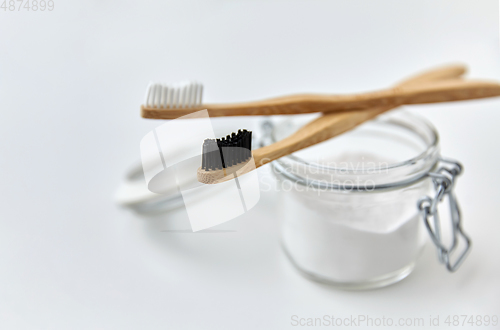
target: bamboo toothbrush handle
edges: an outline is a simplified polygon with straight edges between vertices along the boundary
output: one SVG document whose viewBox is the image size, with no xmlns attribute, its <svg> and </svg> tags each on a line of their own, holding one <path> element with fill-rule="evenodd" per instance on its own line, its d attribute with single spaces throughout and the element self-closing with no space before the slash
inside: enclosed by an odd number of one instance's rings
<svg viewBox="0 0 500 330">
<path fill-rule="evenodd" d="M 426 71 L 403 80 L 396 85 L 406 87 L 420 84 L 433 81 L 448 80 L 453 79 L 457 79 L 464 75 L 468 71 L 465 65 L 456 64 L 454 65 L 449 65 L 440 67 Z"/>
<path fill-rule="evenodd" d="M 289 154 L 307 147 L 327 140 L 333 137 L 341 134 L 368 120 L 372 119 L 380 114 L 396 107 L 392 105 L 376 107 L 371 109 L 351 111 L 339 113 L 327 113 L 307 124 L 290 136 L 269 146 L 263 147 L 254 151 L 253 155 L 256 167 L 259 167 L 267 163 Z M 426 72 L 403 81 L 398 84 L 395 88 L 404 88 L 407 86 L 415 86 L 420 88 L 432 81 L 441 81 L 444 83 L 457 80 L 461 75 L 465 73 L 465 67 L 446 67 Z"/>
<path fill-rule="evenodd" d="M 309 123 L 304 126 L 290 136 L 284 139 L 267 146 L 254 150 L 253 155 L 256 168 L 297 151 L 324 141 L 341 134 L 357 126 L 362 123 L 371 119 L 384 112 L 394 108 L 393 106 L 384 106 L 371 109 L 353 111 L 338 113 L 331 113 L 325 114 Z"/>
</svg>

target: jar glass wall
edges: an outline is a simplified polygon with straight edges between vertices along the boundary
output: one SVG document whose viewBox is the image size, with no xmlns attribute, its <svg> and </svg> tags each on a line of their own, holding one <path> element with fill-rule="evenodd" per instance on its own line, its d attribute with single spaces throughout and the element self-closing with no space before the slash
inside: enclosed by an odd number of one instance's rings
<svg viewBox="0 0 500 330">
<path fill-rule="evenodd" d="M 419 198 L 430 194 L 434 185 L 427 175 L 436 165 L 439 159 L 438 135 L 433 127 L 422 119 L 399 110 L 380 117 L 334 139 L 329 140 L 273 162 L 273 170 L 278 180 L 277 189 L 281 191 L 282 229 L 282 245 L 289 259 L 303 274 L 312 279 L 346 288 L 358 289 L 385 286 L 403 279 L 412 271 L 427 237 L 417 206 Z M 272 139 L 277 141 L 294 132 L 300 125 L 291 121 L 286 121 L 273 126 Z"/>
</svg>

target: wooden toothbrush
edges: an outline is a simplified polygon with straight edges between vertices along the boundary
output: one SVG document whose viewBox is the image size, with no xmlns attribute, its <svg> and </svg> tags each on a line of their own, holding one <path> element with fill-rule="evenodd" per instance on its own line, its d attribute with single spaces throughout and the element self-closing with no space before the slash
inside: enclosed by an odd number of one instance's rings
<svg viewBox="0 0 500 330">
<path fill-rule="evenodd" d="M 500 95 L 500 85 L 496 82 L 453 79 L 422 79 L 424 80 L 408 81 L 391 88 L 379 91 L 348 95 L 330 95 L 308 94 L 285 96 L 266 100 L 242 103 L 224 104 L 202 104 L 202 98 L 203 86 L 198 83 L 186 83 L 170 86 L 159 84 L 150 84 L 147 90 L 145 102 L 141 107 L 141 113 L 144 118 L 161 119 L 174 119 L 206 108 L 210 117 L 229 116 L 299 114 L 319 112 L 352 111 L 377 107 L 388 106 L 395 107 L 399 105 L 456 101 L 496 96 Z M 450 73 L 457 73 L 465 70 L 463 66 L 455 65 L 440 69 Z"/>
<path fill-rule="evenodd" d="M 213 159 L 220 159 L 224 149 L 218 148 L 212 144 L 212 156 L 204 151 L 202 167 L 198 169 L 197 177 L 199 182 L 209 184 L 220 183 L 241 175 L 270 162 L 312 145 L 322 142 L 347 131 L 366 121 L 370 120 L 382 113 L 397 107 L 400 103 L 394 104 L 390 103 L 367 108 L 369 109 L 326 113 L 307 124 L 291 135 L 284 139 L 272 144 L 255 150 L 251 153 L 251 157 L 243 152 L 243 157 L 234 161 L 232 154 L 224 152 L 225 161 L 229 166 L 222 167 L 218 164 L 214 164 Z M 400 82 L 393 90 L 403 90 L 409 88 L 424 90 L 429 90 L 429 86 L 457 86 L 465 82 L 460 78 L 466 71 L 464 66 L 456 65 L 434 69 Z M 238 134 L 229 135 L 225 140 L 227 144 L 242 148 L 251 149 L 248 143 L 241 143 L 237 146 Z M 500 89 L 497 84 L 496 90 L 491 88 L 489 96 L 500 96 Z M 446 99 L 451 95 L 444 91 L 445 96 L 435 95 L 435 99 Z M 463 88 L 463 96 L 476 96 L 475 92 L 468 92 Z"/>
</svg>

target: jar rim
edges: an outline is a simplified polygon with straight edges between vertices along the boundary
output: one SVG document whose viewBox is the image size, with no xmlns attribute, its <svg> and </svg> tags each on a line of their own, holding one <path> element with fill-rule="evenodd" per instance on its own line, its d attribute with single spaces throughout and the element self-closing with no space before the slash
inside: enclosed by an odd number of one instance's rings
<svg viewBox="0 0 500 330">
<path fill-rule="evenodd" d="M 392 173 L 399 171 L 407 174 L 386 182 L 381 181 L 374 184 L 373 189 L 385 189 L 408 185 L 418 181 L 427 176 L 428 172 L 434 168 L 439 159 L 439 135 L 435 127 L 427 120 L 420 116 L 415 115 L 408 112 L 399 110 L 395 113 L 389 113 L 378 117 L 372 122 L 386 123 L 398 126 L 406 129 L 414 133 L 425 142 L 425 150 L 414 156 L 405 160 L 392 163 L 382 167 L 376 166 L 372 168 L 375 172 L 383 170 Z M 327 188 L 345 190 L 349 190 L 353 188 L 359 188 L 357 184 L 347 185 L 342 189 L 338 185 L 318 182 L 302 177 L 296 173 L 292 173 L 286 170 L 286 162 L 298 164 L 303 167 L 312 168 L 324 171 L 337 172 L 342 171 L 348 175 L 354 175 L 360 171 L 313 163 L 308 161 L 294 154 L 291 154 L 275 161 L 272 164 L 273 168 L 286 177 L 302 184 L 316 186 L 319 188 Z M 272 142 L 276 142 L 275 129 L 273 129 L 270 137 Z M 427 138 L 422 135 L 428 134 Z"/>
</svg>

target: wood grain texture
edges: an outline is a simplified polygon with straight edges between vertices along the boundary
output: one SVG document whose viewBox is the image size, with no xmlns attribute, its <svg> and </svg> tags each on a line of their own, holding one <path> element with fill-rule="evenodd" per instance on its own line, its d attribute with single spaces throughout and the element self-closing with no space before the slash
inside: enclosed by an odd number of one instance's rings
<svg viewBox="0 0 500 330">
<path fill-rule="evenodd" d="M 374 118 L 378 115 L 396 107 L 392 105 L 386 105 L 368 109 L 340 112 L 327 113 L 305 125 L 288 137 L 270 145 L 258 149 L 253 151 L 253 160 L 242 165 L 238 165 L 238 168 L 234 172 L 239 176 L 270 162 L 312 145 L 322 142 L 341 134 L 357 126 L 362 123 Z M 460 81 L 459 77 L 465 72 L 465 68 L 452 70 L 448 67 L 444 67 L 426 72 L 403 81 L 396 86 L 396 88 L 403 88 L 407 86 L 415 86 L 422 87 L 426 84 L 436 82 L 451 83 L 449 82 Z M 197 174 L 200 182 L 208 184 L 214 184 L 227 181 L 233 179 L 234 175 L 223 175 L 222 170 L 210 171 L 204 171 L 199 168 Z"/>
</svg>

